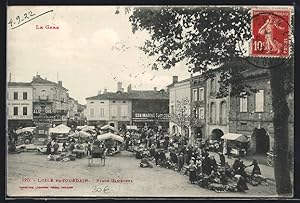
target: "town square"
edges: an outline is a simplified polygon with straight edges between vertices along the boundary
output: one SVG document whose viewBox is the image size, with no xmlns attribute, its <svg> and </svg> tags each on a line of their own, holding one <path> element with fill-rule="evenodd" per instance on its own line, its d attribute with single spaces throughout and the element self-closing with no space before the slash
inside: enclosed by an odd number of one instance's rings
<svg viewBox="0 0 300 203">
<path fill-rule="evenodd" d="M 292 197 L 294 181 L 294 58 L 292 50 L 293 38 L 290 30 L 293 23 L 293 8 L 287 6 L 271 7 L 217 7 L 211 6 L 171 7 L 167 6 L 151 7 L 100 6 L 90 7 L 71 7 L 43 6 L 30 9 L 21 6 L 9 8 L 8 19 L 25 12 L 28 18 L 25 23 L 8 27 L 7 103 L 6 107 L 7 123 L 6 193 L 8 198 L 29 197 L 118 197 L 122 198 L 139 197 L 213 198 L 226 197 L 236 198 L 259 197 Z"/>
</svg>

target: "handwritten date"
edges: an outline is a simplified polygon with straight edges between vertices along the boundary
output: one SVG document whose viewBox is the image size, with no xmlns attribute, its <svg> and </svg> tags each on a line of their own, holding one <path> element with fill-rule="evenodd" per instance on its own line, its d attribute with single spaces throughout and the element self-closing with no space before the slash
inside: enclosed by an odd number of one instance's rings
<svg viewBox="0 0 300 203">
<path fill-rule="evenodd" d="M 29 11 L 25 13 L 24 14 L 19 16 L 19 15 L 14 18 L 16 19 L 11 18 L 9 21 L 9 23 L 8 23 L 11 27 L 16 26 L 20 24 L 24 21 L 30 20 L 32 17 L 36 15 L 37 14 L 35 14 L 31 11 Z"/>
</svg>

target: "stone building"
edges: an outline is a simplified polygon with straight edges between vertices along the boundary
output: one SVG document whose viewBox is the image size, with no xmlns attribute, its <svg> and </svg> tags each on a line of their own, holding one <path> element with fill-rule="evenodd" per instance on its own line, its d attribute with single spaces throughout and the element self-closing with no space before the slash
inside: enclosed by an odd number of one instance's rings
<svg viewBox="0 0 300 203">
<path fill-rule="evenodd" d="M 220 85 L 219 83 L 220 79 L 220 74 L 221 76 L 220 69 L 223 67 L 219 67 L 219 68 L 214 69 L 215 77 L 213 78 L 207 79 L 206 84 L 206 110 L 207 108 L 206 115 L 206 134 L 207 138 L 214 139 L 220 139 L 224 134 L 229 132 L 229 121 L 228 116 L 230 109 L 230 97 L 218 98 L 217 96 L 217 92 L 219 91 Z"/>
<path fill-rule="evenodd" d="M 122 83 L 119 82 L 117 92 L 108 92 L 105 90 L 101 95 L 101 93 L 96 96 L 86 98 L 87 102 L 87 107 L 86 112 L 87 120 L 89 125 L 96 125 L 101 126 L 108 124 L 118 129 L 125 128 L 129 125 L 134 125 L 139 128 L 148 127 L 161 126 L 165 129 L 168 125 L 168 93 L 163 91 L 157 91 L 156 89 L 147 91 L 143 90 L 139 91 L 131 89 L 131 85 L 129 85 L 126 93 L 122 87 Z"/>
<path fill-rule="evenodd" d="M 33 89 L 33 118 L 35 123 L 39 123 L 39 117 L 41 109 L 45 109 L 49 122 L 55 125 L 63 124 L 67 125 L 68 102 L 68 90 L 62 85 L 62 81 L 58 81 L 58 83 L 53 82 L 46 79 L 37 74 L 38 75 L 34 76 L 31 82 L 31 85 Z"/>
<path fill-rule="evenodd" d="M 231 97 L 230 100 L 229 127 L 229 131 L 235 133 L 240 133 L 246 135 L 250 141 L 250 153 L 255 154 L 260 154 L 265 155 L 267 151 L 272 150 L 274 143 L 274 134 L 272 102 L 272 94 L 270 84 L 270 74 L 268 69 L 262 69 L 246 64 L 250 67 L 248 70 L 243 72 L 243 74 L 246 78 L 245 82 L 253 88 L 260 91 L 244 98 L 236 97 Z M 294 137 L 294 95 L 290 94 L 288 97 L 288 103 L 290 111 L 289 122 L 288 126 L 290 151 L 293 151 Z"/>
<path fill-rule="evenodd" d="M 206 91 L 206 81 L 203 76 L 199 75 L 197 76 L 192 77 L 191 83 L 192 95 L 191 102 L 192 100 L 191 106 L 194 119 L 192 119 L 192 134 L 193 134 L 195 138 L 207 138 L 206 131 L 206 97 L 207 99 Z"/>
<path fill-rule="evenodd" d="M 33 98 L 33 89 L 30 83 L 20 82 L 8 82 L 7 93 L 7 110 L 8 128 L 12 128 L 25 127 L 32 126 L 33 122 L 33 104 L 32 106 Z"/>
<path fill-rule="evenodd" d="M 169 129 L 171 135 L 175 134 L 179 134 L 184 135 L 190 137 L 191 135 L 191 124 L 190 120 L 191 112 L 191 87 L 190 78 L 180 81 L 178 81 L 178 76 L 173 76 L 173 83 L 168 86 L 169 96 L 169 110 L 170 114 Z"/>
</svg>

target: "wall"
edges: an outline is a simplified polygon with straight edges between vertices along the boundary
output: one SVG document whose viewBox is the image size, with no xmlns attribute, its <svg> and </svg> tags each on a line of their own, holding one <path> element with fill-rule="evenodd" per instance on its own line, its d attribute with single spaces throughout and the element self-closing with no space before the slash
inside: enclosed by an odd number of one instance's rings
<svg viewBox="0 0 300 203">
<path fill-rule="evenodd" d="M 272 120 L 273 116 L 272 105 L 272 96 L 269 78 L 267 75 L 261 77 L 257 77 L 254 79 L 246 81 L 250 86 L 257 89 L 264 90 L 264 112 L 255 112 L 255 94 L 248 96 L 247 105 L 247 112 L 240 112 L 240 99 L 235 97 L 231 99 L 230 106 L 231 112 L 230 110 L 229 118 L 230 122 L 229 127 L 230 132 L 236 133 L 240 133 L 245 135 L 251 140 L 250 151 L 255 154 L 256 148 L 256 139 L 253 135 L 254 128 L 264 128 L 269 135 L 269 139 L 270 149 L 272 149 L 274 142 L 274 129 Z M 293 147 L 294 131 L 294 102 L 293 95 L 288 97 L 288 101 L 290 110 L 289 123 L 289 142 L 291 151 Z"/>
<path fill-rule="evenodd" d="M 109 100 L 87 100 L 87 107 L 85 111 L 85 115 L 86 115 L 88 121 L 94 121 L 99 120 L 99 121 L 103 120 L 106 121 L 110 119 L 110 113 L 109 104 Z M 100 114 L 100 109 L 103 108 L 104 110 L 104 114 L 102 117 Z M 91 109 L 94 109 L 94 115 L 91 115 Z"/>
<path fill-rule="evenodd" d="M 195 118 L 193 121 L 192 134 L 196 135 L 197 133 L 198 128 L 200 128 L 202 133 L 202 138 L 206 139 L 208 136 L 206 133 L 206 111 L 207 111 L 206 107 L 207 107 L 206 103 L 207 93 L 206 86 L 206 82 L 201 76 L 197 76 L 192 78 L 191 89 L 192 89 L 191 93 L 192 91 L 191 99 L 192 97 L 192 103 L 193 113 L 196 114 Z M 203 108 L 204 112 L 203 118 L 200 117 L 200 113 L 199 109 L 202 108 Z M 201 100 L 200 95 L 200 88 L 203 89 L 203 97 Z M 194 90 L 196 90 L 196 94 L 195 96 L 194 94 Z M 195 102 L 194 98 L 196 95 L 196 100 Z"/>
<path fill-rule="evenodd" d="M 33 107 L 32 103 L 33 99 L 32 97 L 33 93 L 32 87 L 12 86 L 14 87 L 8 87 L 8 91 L 7 89 L 8 94 L 7 103 L 7 116 L 8 120 L 32 120 L 33 118 Z M 18 107 L 18 115 L 14 116 L 13 114 L 14 112 L 13 111 L 14 107 Z M 14 100 L 14 92 L 18 92 L 18 100 Z M 27 92 L 27 100 L 23 100 L 23 92 Z M 23 115 L 23 107 L 27 107 L 27 115 Z"/>
<path fill-rule="evenodd" d="M 207 122 L 206 134 L 209 138 L 211 136 L 214 129 L 218 129 L 222 130 L 224 134 L 229 132 L 229 120 L 228 115 L 230 111 L 230 99 L 229 97 L 221 98 L 216 98 L 216 94 L 219 90 L 220 86 L 218 82 L 220 79 L 220 72 L 219 74 L 217 71 L 215 79 L 214 77 L 215 87 L 215 92 L 210 91 L 212 87 L 211 84 L 211 79 L 208 79 L 206 85 L 207 83 L 206 93 L 207 105 L 206 103 L 207 108 L 206 113 L 206 124 Z M 225 112 L 224 116 L 225 115 L 224 119 L 222 119 L 222 123 L 220 118 L 221 114 L 221 103 L 223 102 L 227 103 L 226 104 Z M 215 106 L 215 111 L 214 115 L 211 115 L 211 103 L 213 102 Z M 211 116 L 215 116 L 214 117 L 215 122 L 211 122 Z"/>
</svg>

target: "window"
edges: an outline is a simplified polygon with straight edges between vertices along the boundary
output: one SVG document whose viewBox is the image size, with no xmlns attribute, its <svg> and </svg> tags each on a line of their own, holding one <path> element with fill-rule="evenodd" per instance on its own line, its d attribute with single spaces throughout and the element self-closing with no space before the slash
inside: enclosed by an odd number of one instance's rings
<svg viewBox="0 0 300 203">
<path fill-rule="evenodd" d="M 242 97 L 244 98 L 240 98 L 240 112 L 247 112 L 247 102 L 248 98 L 246 97 Z"/>
<path fill-rule="evenodd" d="M 126 101 L 123 101 L 123 103 L 126 103 Z"/>
<path fill-rule="evenodd" d="M 14 107 L 13 110 L 13 115 L 18 115 L 18 107 Z"/>
<path fill-rule="evenodd" d="M 116 103 L 116 101 L 113 101 L 113 103 Z"/>
<path fill-rule="evenodd" d="M 23 115 L 27 115 L 27 107 L 23 107 Z"/>
<path fill-rule="evenodd" d="M 171 105 L 171 113 L 174 114 L 175 113 L 174 110 L 174 105 Z"/>
<path fill-rule="evenodd" d="M 23 100 L 27 100 L 27 92 L 23 92 Z"/>
<path fill-rule="evenodd" d="M 90 116 L 93 117 L 94 117 L 94 108 L 91 108 L 90 111 Z"/>
<path fill-rule="evenodd" d="M 222 124 L 226 124 L 227 112 L 227 106 L 225 101 L 222 101 L 220 105 L 220 118 L 219 116 L 220 120 L 221 125 Z"/>
<path fill-rule="evenodd" d="M 117 112 L 116 108 L 112 107 L 111 112 L 112 116 L 118 116 L 116 115 L 117 113 Z"/>
<path fill-rule="evenodd" d="M 203 101 L 204 99 L 204 88 L 199 88 L 199 101 Z"/>
<path fill-rule="evenodd" d="M 211 93 L 215 93 L 216 89 L 216 82 L 214 78 L 212 78 L 210 82 L 210 91 Z"/>
<path fill-rule="evenodd" d="M 100 108 L 100 117 L 104 117 L 104 108 Z"/>
<path fill-rule="evenodd" d="M 95 102 L 90 102 L 90 104 L 93 104 Z"/>
<path fill-rule="evenodd" d="M 194 114 L 195 118 L 198 118 L 198 109 L 194 108 Z"/>
<path fill-rule="evenodd" d="M 199 108 L 199 119 L 204 119 L 204 108 Z"/>
<path fill-rule="evenodd" d="M 264 110 L 264 90 L 258 90 L 260 91 L 256 93 L 255 96 L 255 111 L 258 112 L 263 112 Z"/>
<path fill-rule="evenodd" d="M 193 101 L 197 101 L 198 100 L 197 95 L 197 89 L 193 89 Z"/>
<path fill-rule="evenodd" d="M 210 122 L 214 124 L 215 122 L 216 124 L 216 107 L 215 103 L 212 102 L 210 106 Z"/>
<path fill-rule="evenodd" d="M 123 117 L 127 117 L 128 113 L 128 109 L 127 106 L 124 106 L 122 109 L 122 115 Z"/>
<path fill-rule="evenodd" d="M 18 92 L 14 92 L 14 100 L 18 100 Z"/>
</svg>

